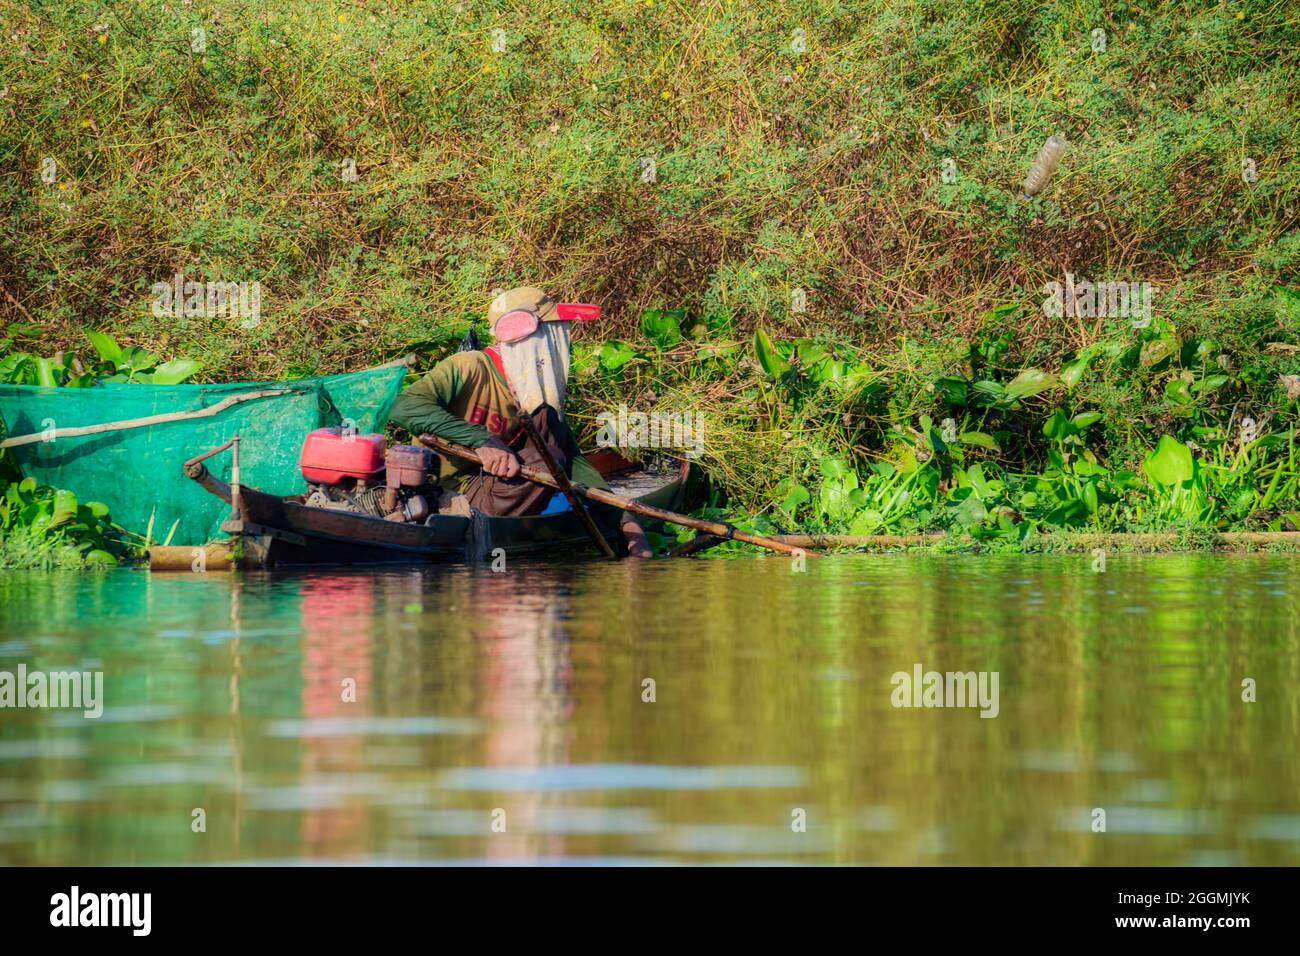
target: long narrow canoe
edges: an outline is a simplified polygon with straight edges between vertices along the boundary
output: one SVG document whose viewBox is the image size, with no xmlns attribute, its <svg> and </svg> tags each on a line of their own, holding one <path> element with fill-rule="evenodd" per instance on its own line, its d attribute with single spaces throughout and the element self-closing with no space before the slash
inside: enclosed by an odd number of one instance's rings
<svg viewBox="0 0 1300 956">
<path fill-rule="evenodd" d="M 481 560 L 499 547 L 508 555 L 593 552 L 593 545 L 579 518 L 572 512 L 515 518 L 432 514 L 423 524 L 399 523 L 365 514 L 307 506 L 302 495 L 274 496 L 243 484 L 240 489 L 241 515 L 226 522 L 223 529 L 239 540 L 243 566 L 262 567 Z M 684 504 L 689 467 L 687 460 L 677 460 L 671 470 L 657 470 L 606 452 L 586 456 L 606 478 L 615 492 L 661 508 L 680 510 Z M 230 504 L 231 486 L 214 475 L 200 462 L 186 468 L 186 474 L 211 494 Z M 619 540 L 619 510 L 592 502 L 588 507 L 602 534 L 616 546 Z"/>
</svg>

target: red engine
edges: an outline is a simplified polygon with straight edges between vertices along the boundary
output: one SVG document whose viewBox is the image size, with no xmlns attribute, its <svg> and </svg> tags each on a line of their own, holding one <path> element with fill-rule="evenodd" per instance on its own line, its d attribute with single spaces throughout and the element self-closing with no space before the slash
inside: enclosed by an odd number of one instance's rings
<svg viewBox="0 0 1300 956">
<path fill-rule="evenodd" d="M 334 485 L 341 484 L 348 478 L 366 481 L 376 480 L 378 475 L 385 470 L 385 440 L 382 434 L 346 434 L 339 426 L 316 429 L 307 436 L 300 457 L 300 468 L 307 482 Z"/>
<path fill-rule="evenodd" d="M 382 434 L 345 434 L 340 427 L 316 429 L 307 436 L 300 457 L 300 469 L 309 486 L 303 502 L 309 506 L 354 512 L 399 522 L 423 522 L 430 514 L 429 500 L 436 501 L 439 493 L 437 488 L 429 483 L 430 473 L 436 474 L 437 458 L 428 449 L 417 446 L 395 446 L 386 453 Z"/>
</svg>

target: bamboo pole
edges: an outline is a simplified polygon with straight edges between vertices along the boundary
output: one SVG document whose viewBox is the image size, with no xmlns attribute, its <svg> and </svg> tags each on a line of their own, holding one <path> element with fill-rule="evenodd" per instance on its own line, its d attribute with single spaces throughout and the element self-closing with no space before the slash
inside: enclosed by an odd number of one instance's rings
<svg viewBox="0 0 1300 956">
<path fill-rule="evenodd" d="M 1065 547 L 1072 550 L 1083 551 L 1098 548 L 1168 550 L 1190 539 L 1173 532 L 1106 533 L 1090 532 L 1043 533 L 1037 540 L 1050 547 Z M 933 545 L 949 538 L 947 534 L 933 532 L 901 535 L 791 534 L 772 535 L 772 539 L 796 546 L 827 548 L 894 548 Z M 1300 547 L 1300 532 L 1219 532 L 1214 535 L 1214 546 L 1232 549 L 1240 549 L 1277 544 L 1293 544 Z"/>
<path fill-rule="evenodd" d="M 202 546 L 169 546 L 153 545 L 148 552 L 149 566 L 151 571 L 217 571 L 232 570 L 238 566 L 233 554 L 233 541 L 221 540 L 208 543 Z"/>
<path fill-rule="evenodd" d="M 55 429 L 48 437 L 44 431 L 13 437 L 0 442 L 0 449 L 19 446 L 47 440 L 88 435 L 112 431 L 143 427 L 169 422 L 214 416 L 232 405 L 259 398 L 288 394 L 287 388 L 256 391 L 229 397 L 205 408 L 180 412 L 172 412 L 132 419 L 90 425 Z"/>
<path fill-rule="evenodd" d="M 937 543 L 947 537 L 942 533 L 923 533 L 921 534 L 893 535 L 798 534 L 779 534 L 768 536 L 773 540 L 803 549 L 866 548 L 893 548 L 917 546 Z M 690 556 L 724 543 L 725 539 L 711 534 L 701 533 L 694 538 L 676 546 L 668 554 L 674 557 Z"/>
<path fill-rule="evenodd" d="M 824 534 L 783 534 L 771 536 L 776 540 L 802 547 L 829 548 L 878 547 L 906 547 L 931 544 L 944 540 L 947 536 L 941 533 L 892 534 L 870 535 Z"/>
</svg>

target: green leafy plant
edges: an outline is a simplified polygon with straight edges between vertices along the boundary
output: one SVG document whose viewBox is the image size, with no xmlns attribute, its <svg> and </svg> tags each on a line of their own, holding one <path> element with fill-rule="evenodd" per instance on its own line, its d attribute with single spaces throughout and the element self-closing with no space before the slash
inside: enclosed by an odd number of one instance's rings
<svg viewBox="0 0 1300 956">
<path fill-rule="evenodd" d="M 44 567 L 68 566 L 72 554 L 85 565 L 106 566 L 117 564 L 125 549 L 120 530 L 112 524 L 107 506 L 95 501 L 80 503 L 73 492 L 38 485 L 33 478 L 9 484 L 0 495 L 0 556 L 8 554 L 3 560 L 17 564 L 16 554 L 21 551 L 27 564 Z M 7 553 L 4 545 L 11 539 L 19 539 Z"/>
<path fill-rule="evenodd" d="M 687 311 L 683 309 L 652 309 L 642 312 L 640 326 L 643 335 L 658 349 L 666 349 L 677 345 L 683 339 L 683 325 L 687 318 Z"/>
<path fill-rule="evenodd" d="M 1144 461 L 1143 470 L 1154 487 L 1155 493 L 1152 503 L 1154 514 L 1159 520 L 1203 523 L 1209 516 L 1209 503 L 1207 499 L 1205 479 L 1197 461 L 1188 446 L 1165 434 Z"/>
<path fill-rule="evenodd" d="M 98 380 L 160 384 L 178 384 L 191 378 L 202 366 L 197 361 L 182 359 L 164 361 L 153 353 L 138 347 L 121 347 L 110 335 L 88 329 L 86 334 L 98 358 L 84 365 L 76 355 L 69 352 L 50 358 L 23 352 L 12 353 L 0 358 L 0 382 L 55 387 L 90 387 Z"/>
</svg>

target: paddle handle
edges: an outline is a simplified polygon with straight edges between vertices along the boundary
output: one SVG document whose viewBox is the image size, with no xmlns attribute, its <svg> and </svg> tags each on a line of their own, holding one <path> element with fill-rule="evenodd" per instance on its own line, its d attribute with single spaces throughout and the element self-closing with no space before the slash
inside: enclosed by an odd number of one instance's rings
<svg viewBox="0 0 1300 956">
<path fill-rule="evenodd" d="M 705 532 L 727 539 L 733 539 L 778 552 L 797 556 L 818 555 L 815 551 L 796 547 L 771 539 L 737 529 L 728 524 L 695 518 L 653 506 L 600 489 L 588 487 L 579 483 L 570 485 L 574 492 L 586 498 L 634 513 Z M 432 434 L 421 434 L 418 439 L 423 444 L 463 460 L 481 464 L 478 454 L 475 450 Z M 549 475 L 527 467 L 521 468 L 520 475 L 530 481 L 560 490 L 560 485 Z"/>
</svg>

